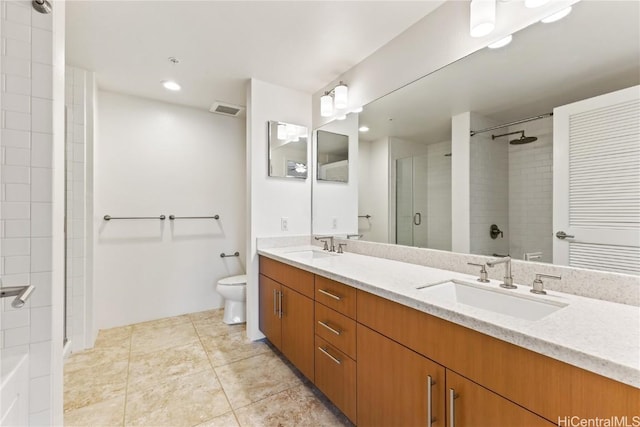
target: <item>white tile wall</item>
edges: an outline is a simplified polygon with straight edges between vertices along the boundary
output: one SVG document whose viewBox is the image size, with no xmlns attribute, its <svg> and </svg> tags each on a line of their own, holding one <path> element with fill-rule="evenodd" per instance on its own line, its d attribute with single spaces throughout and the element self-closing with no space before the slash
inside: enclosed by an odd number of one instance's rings
<svg viewBox="0 0 640 427">
<path fill-rule="evenodd" d="M 496 131 L 479 134 L 471 137 L 470 156 L 470 219 L 471 245 L 470 250 L 471 254 L 491 255 L 495 253 L 502 254 L 509 254 L 508 179 L 508 141 L 507 137 L 492 140 L 491 135 L 504 133 L 502 129 L 497 129 Z M 497 124 L 478 115 L 472 115 L 472 129 L 482 129 Z M 504 238 L 491 239 L 489 231 L 492 224 L 496 224 L 504 233 Z"/>
<path fill-rule="evenodd" d="M 1 174 L 0 247 L 0 263 L 4 285 L 33 284 L 36 288 L 29 302 L 21 309 L 12 309 L 9 298 L 0 303 L 0 348 L 3 354 L 29 352 L 31 382 L 29 403 L 30 423 L 34 425 L 50 425 L 51 355 L 51 309 L 52 205 L 51 201 L 52 135 L 52 100 L 53 96 L 52 77 L 52 15 L 42 15 L 32 9 L 29 0 L 5 0 L 0 5 L 2 58 L 1 63 L 1 123 L 0 146 L 2 150 Z"/>
</svg>

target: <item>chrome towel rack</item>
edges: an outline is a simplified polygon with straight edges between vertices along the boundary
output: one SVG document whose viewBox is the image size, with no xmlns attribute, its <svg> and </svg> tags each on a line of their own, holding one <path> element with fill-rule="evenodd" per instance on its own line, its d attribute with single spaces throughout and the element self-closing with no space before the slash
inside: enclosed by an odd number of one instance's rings
<svg viewBox="0 0 640 427">
<path fill-rule="evenodd" d="M 213 219 L 217 220 L 221 217 L 217 214 L 212 216 L 176 216 L 172 214 L 169 217 L 170 220 L 181 219 Z"/>
<path fill-rule="evenodd" d="M 109 215 L 106 215 L 102 218 L 106 221 L 115 220 L 137 220 L 150 219 L 154 219 L 165 220 L 167 216 L 163 215 L 152 217 L 113 217 Z"/>
<path fill-rule="evenodd" d="M 239 257 L 240 253 L 237 251 L 232 254 L 228 254 L 222 253 L 220 255 L 221 258 L 230 257 Z"/>
<path fill-rule="evenodd" d="M 358 218 L 363 218 L 370 219 L 372 216 L 368 214 L 364 215 L 359 215 Z"/>
</svg>

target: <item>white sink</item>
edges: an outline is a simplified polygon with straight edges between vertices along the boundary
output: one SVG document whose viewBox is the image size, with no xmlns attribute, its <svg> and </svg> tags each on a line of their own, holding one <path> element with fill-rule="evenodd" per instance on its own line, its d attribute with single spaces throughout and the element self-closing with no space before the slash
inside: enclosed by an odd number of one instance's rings
<svg viewBox="0 0 640 427">
<path fill-rule="evenodd" d="M 435 299 L 439 299 L 450 302 L 462 304 L 489 311 L 531 321 L 539 320 L 567 306 L 567 304 L 546 300 L 539 297 L 519 294 L 512 291 L 489 287 L 478 284 L 464 282 L 456 280 L 450 280 L 417 288 L 428 294 Z"/>
<path fill-rule="evenodd" d="M 294 251 L 285 253 L 290 256 L 302 259 L 309 260 L 327 258 L 332 257 L 337 255 L 335 254 L 320 250 L 302 250 L 298 251 Z"/>
</svg>

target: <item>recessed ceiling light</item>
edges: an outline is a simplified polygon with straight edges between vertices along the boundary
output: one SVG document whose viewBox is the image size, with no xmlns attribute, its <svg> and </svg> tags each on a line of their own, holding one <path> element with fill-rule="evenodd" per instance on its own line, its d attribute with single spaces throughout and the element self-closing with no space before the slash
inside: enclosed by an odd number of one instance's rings
<svg viewBox="0 0 640 427">
<path fill-rule="evenodd" d="M 368 132 L 370 130 L 369 127 L 365 126 L 361 126 L 359 129 L 360 132 Z"/>
<path fill-rule="evenodd" d="M 488 45 L 488 48 L 493 49 L 495 49 L 503 47 L 509 44 L 512 40 L 513 37 L 514 36 L 510 35 L 493 43 Z"/>
<path fill-rule="evenodd" d="M 557 12 L 541 20 L 542 23 L 550 23 L 555 22 L 565 17 L 571 12 L 572 8 L 570 5 L 569 7 L 568 7 Z"/>
<path fill-rule="evenodd" d="M 169 80 L 164 80 L 160 82 L 162 83 L 162 85 L 168 90 L 175 91 L 179 91 L 181 88 L 181 86 L 177 83 L 175 81 Z"/>
<path fill-rule="evenodd" d="M 359 107 L 354 108 L 351 112 L 356 113 L 362 112 L 363 111 L 363 107 L 361 106 Z"/>
</svg>

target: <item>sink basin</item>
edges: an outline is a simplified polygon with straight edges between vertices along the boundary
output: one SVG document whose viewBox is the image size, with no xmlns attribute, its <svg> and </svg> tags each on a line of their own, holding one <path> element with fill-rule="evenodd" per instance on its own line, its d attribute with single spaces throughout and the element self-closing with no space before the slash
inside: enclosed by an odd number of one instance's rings
<svg viewBox="0 0 640 427">
<path fill-rule="evenodd" d="M 533 296 L 524 295 L 505 290 L 489 288 L 485 286 L 454 280 L 451 280 L 417 288 L 427 293 L 431 297 L 447 301 L 466 305 L 485 310 L 522 319 L 533 321 L 541 319 L 565 307 L 567 304 L 546 300 Z"/>
<path fill-rule="evenodd" d="M 332 257 L 337 255 L 335 254 L 324 251 L 318 250 L 303 250 L 299 251 L 286 252 L 289 255 L 298 258 L 308 260 L 327 258 Z"/>
</svg>

